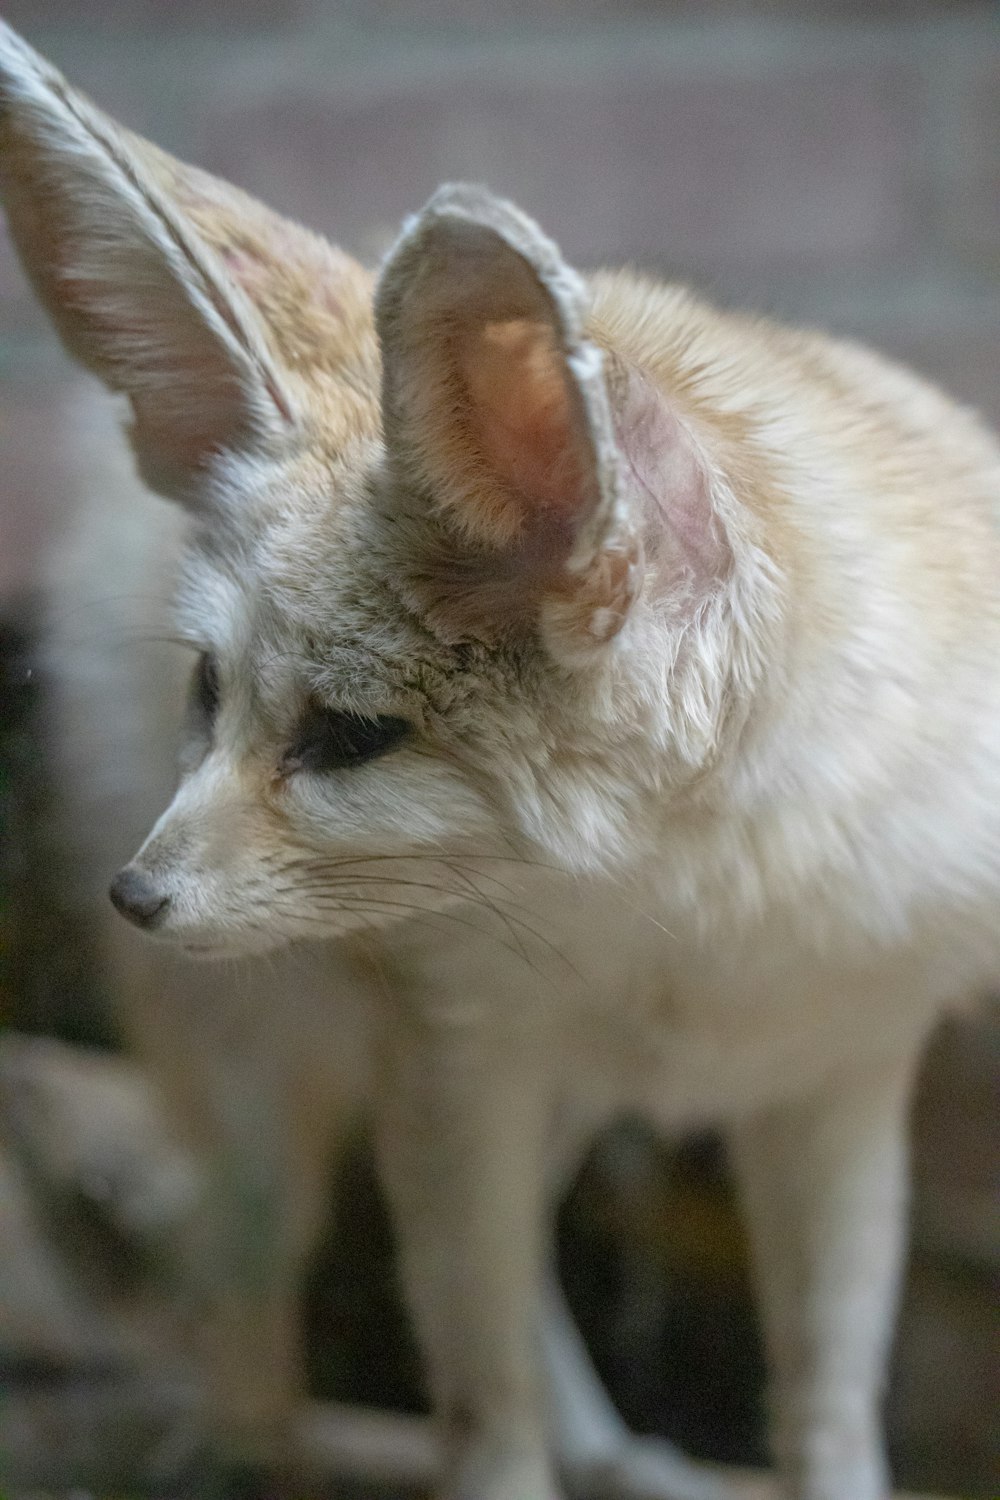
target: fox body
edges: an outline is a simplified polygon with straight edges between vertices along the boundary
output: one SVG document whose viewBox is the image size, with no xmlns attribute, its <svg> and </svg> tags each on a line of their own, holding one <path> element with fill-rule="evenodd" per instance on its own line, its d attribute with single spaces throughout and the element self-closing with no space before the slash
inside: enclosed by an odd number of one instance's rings
<svg viewBox="0 0 1000 1500">
<path fill-rule="evenodd" d="M 354 944 L 369 943 L 365 987 L 376 1030 L 375 1116 L 408 1288 L 445 1446 L 447 1500 L 552 1500 L 558 1483 L 536 1330 L 552 1197 L 602 1121 L 635 1110 L 668 1128 L 714 1120 L 726 1129 L 751 1231 L 771 1366 L 775 1460 L 794 1500 L 877 1500 L 888 1492 L 877 1414 L 902 1244 L 907 1089 L 924 1039 L 939 1012 L 997 975 L 1000 856 L 999 450 L 977 421 L 916 377 L 855 346 L 713 310 L 686 291 L 617 272 L 580 278 L 530 219 L 480 188 L 445 187 L 406 228 L 376 279 L 315 236 L 110 124 L 6 29 L 0 45 L 0 176 L 21 257 L 70 349 L 131 403 L 131 439 L 143 479 L 187 514 L 174 627 L 198 655 L 179 790 L 111 891 L 131 921 L 186 952 L 235 956 L 333 938 L 332 985 Z M 664 1457 L 644 1494 L 716 1494 Z"/>
</svg>

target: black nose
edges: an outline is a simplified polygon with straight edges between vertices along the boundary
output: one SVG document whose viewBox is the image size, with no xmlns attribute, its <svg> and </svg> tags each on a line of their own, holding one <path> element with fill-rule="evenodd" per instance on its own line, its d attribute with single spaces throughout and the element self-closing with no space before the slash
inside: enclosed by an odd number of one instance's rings
<svg viewBox="0 0 1000 1500">
<path fill-rule="evenodd" d="M 126 865 L 117 873 L 109 889 L 109 895 L 113 904 L 122 915 L 139 927 L 148 928 L 155 926 L 165 913 L 170 898 L 159 890 L 150 876 L 137 865 Z"/>
</svg>

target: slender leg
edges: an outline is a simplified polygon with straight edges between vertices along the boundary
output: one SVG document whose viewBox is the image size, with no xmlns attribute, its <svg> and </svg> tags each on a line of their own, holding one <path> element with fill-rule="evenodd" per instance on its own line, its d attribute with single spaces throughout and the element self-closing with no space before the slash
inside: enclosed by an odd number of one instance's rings
<svg viewBox="0 0 1000 1500">
<path fill-rule="evenodd" d="M 206 1171 L 207 1203 L 194 1232 L 188 1271 L 197 1319 L 196 1341 L 207 1383 L 207 1412 L 213 1447 L 222 1463 L 283 1465 L 291 1461 L 288 1446 L 292 1420 L 305 1392 L 300 1317 L 300 1247 L 289 1240 L 285 1227 L 286 1187 L 275 1161 L 254 1162 L 249 1141 L 216 1142 L 216 1155 Z M 261 1126 L 274 1128 L 276 1122 L 261 1110 Z"/>
<path fill-rule="evenodd" d="M 557 1500 L 548 1451 L 537 1336 L 536 1311 L 547 1221 L 542 1160 L 547 1108 L 543 1061 L 536 1046 L 511 1041 L 517 1025 L 508 1015 L 503 1034 L 416 1017 L 399 1006 L 384 1039 L 379 1094 L 379 1145 L 384 1179 L 395 1214 L 404 1280 L 421 1342 L 445 1455 L 444 1500 Z"/>
<path fill-rule="evenodd" d="M 918 1049 L 914 1046 L 906 1056 L 862 1065 L 810 1097 L 767 1110 L 732 1130 L 733 1159 L 748 1219 L 771 1370 L 772 1442 L 787 1493 L 796 1500 L 884 1500 L 891 1490 L 880 1430 L 879 1408 L 896 1305 L 904 1238 L 906 1179 L 906 1107 Z"/>
<path fill-rule="evenodd" d="M 142 964 L 121 987 L 122 1002 L 133 1045 L 160 1086 L 178 1128 L 200 1165 L 203 1190 L 178 1244 L 176 1299 L 189 1330 L 188 1348 L 202 1381 L 206 1440 L 219 1467 L 240 1464 L 295 1469 L 295 1426 L 305 1394 L 301 1305 L 303 1263 L 318 1234 L 329 1198 L 329 1167 L 355 1113 L 353 1092 L 334 1067 L 342 1021 L 350 1021 L 350 1007 L 337 1008 L 328 998 L 329 1023 L 291 964 L 269 973 L 232 975 L 202 966 L 176 967 L 153 952 L 147 960 L 140 950 Z M 349 968 L 330 965 L 331 982 L 349 990 L 352 978 Z M 312 982 L 321 989 L 325 973 Z"/>
<path fill-rule="evenodd" d="M 553 1422 L 555 1448 L 571 1494 L 581 1500 L 732 1500 L 734 1489 L 665 1440 L 639 1436 L 629 1431 L 601 1382 L 568 1309 L 554 1270 L 546 1280 L 543 1303 L 542 1336 Z"/>
</svg>

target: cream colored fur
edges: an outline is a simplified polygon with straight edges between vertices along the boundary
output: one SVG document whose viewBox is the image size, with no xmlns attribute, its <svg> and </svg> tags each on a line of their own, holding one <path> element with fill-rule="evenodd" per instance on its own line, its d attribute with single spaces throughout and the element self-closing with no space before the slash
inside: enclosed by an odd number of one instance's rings
<svg viewBox="0 0 1000 1500">
<path fill-rule="evenodd" d="M 217 665 L 218 705 L 190 738 L 180 788 L 137 854 L 132 874 L 162 899 L 156 934 L 189 951 L 241 955 L 304 939 L 365 938 L 376 1049 L 375 1113 L 409 1294 L 448 1455 L 447 1500 L 553 1500 L 557 1449 L 574 1475 L 605 1462 L 622 1494 L 648 1460 L 659 1496 L 715 1493 L 699 1477 L 591 1427 L 552 1442 L 536 1331 L 553 1196 L 602 1122 L 636 1109 L 666 1129 L 713 1120 L 727 1129 L 754 1245 L 771 1365 L 775 1458 L 793 1500 L 881 1500 L 889 1490 L 877 1418 L 902 1248 L 907 1090 L 923 1040 L 942 1008 L 996 977 L 1000 880 L 1000 545 L 996 524 L 1000 453 L 977 422 L 909 373 L 844 343 L 717 312 L 683 291 L 619 273 L 579 280 L 530 220 L 478 188 L 445 188 L 407 228 L 375 284 L 337 252 L 111 127 L 6 31 L 0 50 L 2 168 L 15 238 L 69 346 L 131 400 L 141 472 L 190 512 L 176 629 Z M 385 756 L 338 770 L 316 728 L 346 714 L 408 721 L 411 732 Z"/>
</svg>

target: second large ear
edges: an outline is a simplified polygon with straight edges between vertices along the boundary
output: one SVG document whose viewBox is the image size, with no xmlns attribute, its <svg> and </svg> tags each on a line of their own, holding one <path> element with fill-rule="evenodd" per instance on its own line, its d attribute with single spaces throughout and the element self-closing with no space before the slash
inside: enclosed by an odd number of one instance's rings
<svg viewBox="0 0 1000 1500">
<path fill-rule="evenodd" d="M 0 22 L 0 185 L 12 233 L 27 271 L 69 350 L 109 385 L 129 398 L 134 412 L 133 439 L 144 476 L 156 489 L 182 499 L 192 494 L 207 460 L 220 450 L 257 447 L 280 439 L 295 423 L 294 401 L 256 310 L 217 252 L 179 205 L 175 190 L 186 169 L 115 125 L 68 86 L 59 74 Z"/>
<path fill-rule="evenodd" d="M 531 573 L 537 599 L 570 614 L 574 628 L 595 645 L 617 633 L 641 581 L 641 544 L 637 526 L 623 498 L 620 455 L 599 350 L 584 338 L 585 289 L 551 241 L 520 211 L 479 188 L 454 186 L 441 189 L 407 228 L 384 269 L 376 297 L 376 323 L 382 345 L 384 425 L 390 460 L 401 483 L 424 490 L 474 548 L 495 556 L 498 571 L 517 571 L 524 595 L 525 574 Z"/>
</svg>

